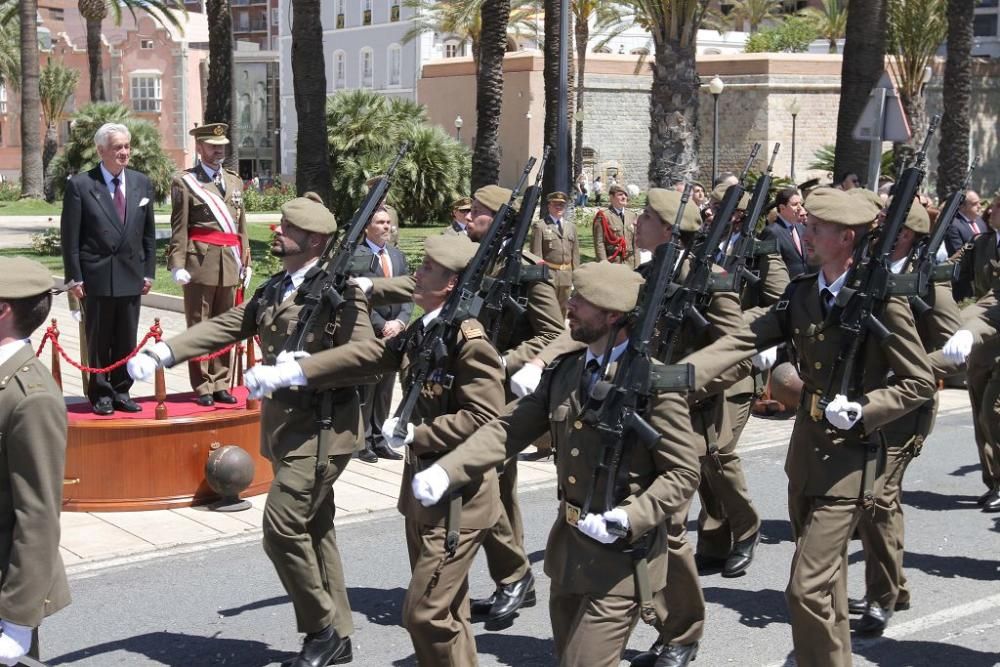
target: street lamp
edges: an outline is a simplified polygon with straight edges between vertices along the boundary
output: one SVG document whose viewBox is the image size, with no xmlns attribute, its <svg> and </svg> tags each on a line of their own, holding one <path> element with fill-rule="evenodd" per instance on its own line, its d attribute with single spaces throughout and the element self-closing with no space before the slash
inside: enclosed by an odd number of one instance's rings
<svg viewBox="0 0 1000 667">
<path fill-rule="evenodd" d="M 796 137 L 796 119 L 801 110 L 800 104 L 797 97 L 793 97 L 788 106 L 788 110 L 792 117 L 791 155 L 790 177 L 793 182 L 795 181 L 795 159 Z"/>
<path fill-rule="evenodd" d="M 712 171 L 712 187 L 715 186 L 718 176 L 718 153 L 719 135 L 718 137 L 719 123 L 718 106 L 719 98 L 725 87 L 724 83 L 717 75 L 710 80 L 708 85 L 710 93 L 713 95 L 714 102 L 713 109 L 713 148 Z"/>
<path fill-rule="evenodd" d="M 461 129 L 463 126 L 464 122 L 461 116 L 457 115 L 454 121 L 454 126 L 456 130 L 456 140 L 460 142 L 460 137 Z"/>
</svg>

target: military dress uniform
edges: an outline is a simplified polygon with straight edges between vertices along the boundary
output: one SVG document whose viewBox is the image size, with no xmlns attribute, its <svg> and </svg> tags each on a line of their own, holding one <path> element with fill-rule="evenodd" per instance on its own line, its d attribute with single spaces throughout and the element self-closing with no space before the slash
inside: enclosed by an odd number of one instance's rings
<svg viewBox="0 0 1000 667">
<path fill-rule="evenodd" d="M 453 219 L 445 228 L 442 233 L 445 235 L 468 235 L 465 226 Z M 471 209 L 472 205 L 472 201 L 470 197 L 462 197 L 454 201 L 451 208 L 452 212 L 460 211 L 467 214 Z"/>
<path fill-rule="evenodd" d="M 598 209 L 593 222 L 593 235 L 596 260 L 625 264 L 634 268 L 639 265 L 639 251 L 635 244 L 635 228 L 638 215 L 633 210 L 625 209 L 620 211 L 610 206 L 606 209 Z"/>
<path fill-rule="evenodd" d="M 529 245 L 532 254 L 542 258 L 551 271 L 560 309 L 564 317 L 566 312 L 566 306 L 572 287 L 572 271 L 581 266 L 579 242 L 575 224 L 570 219 L 555 220 L 549 214 L 532 223 Z M 549 195 L 546 201 L 567 201 L 566 195 L 558 191 Z"/>
</svg>

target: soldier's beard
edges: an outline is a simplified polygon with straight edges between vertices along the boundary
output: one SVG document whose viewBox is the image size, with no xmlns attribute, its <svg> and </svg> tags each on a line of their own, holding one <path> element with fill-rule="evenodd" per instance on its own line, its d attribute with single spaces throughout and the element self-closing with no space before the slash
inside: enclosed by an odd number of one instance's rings
<svg viewBox="0 0 1000 667">
<path fill-rule="evenodd" d="M 570 318 L 570 333 L 573 340 L 587 344 L 593 343 L 609 333 L 609 327 L 598 325 L 590 325 L 579 320 Z"/>
</svg>

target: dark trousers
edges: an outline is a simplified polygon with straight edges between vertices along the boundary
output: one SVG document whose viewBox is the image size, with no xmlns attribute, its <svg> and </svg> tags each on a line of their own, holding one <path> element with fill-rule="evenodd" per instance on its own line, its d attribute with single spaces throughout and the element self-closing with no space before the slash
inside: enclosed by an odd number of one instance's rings
<svg viewBox="0 0 1000 667">
<path fill-rule="evenodd" d="M 377 384 L 371 385 L 364 385 L 361 397 L 363 402 L 361 407 L 364 426 L 366 447 L 370 449 L 385 444 L 381 429 L 384 422 L 389 416 L 392 397 L 397 375 L 393 372 L 381 376 Z"/>
<path fill-rule="evenodd" d="M 124 358 L 135 349 L 141 296 L 109 297 L 87 295 L 83 301 L 85 330 L 87 338 L 88 365 L 95 368 L 104 368 Z M 109 373 L 91 373 L 87 396 L 93 404 L 100 398 L 121 399 L 127 398 L 133 382 L 127 371 L 124 365 Z"/>
</svg>

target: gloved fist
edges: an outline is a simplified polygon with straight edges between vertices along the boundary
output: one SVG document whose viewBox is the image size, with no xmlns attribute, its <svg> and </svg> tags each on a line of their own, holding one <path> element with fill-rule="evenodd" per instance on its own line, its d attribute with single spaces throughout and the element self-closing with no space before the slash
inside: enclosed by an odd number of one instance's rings
<svg viewBox="0 0 1000 667">
<path fill-rule="evenodd" d="M 128 360 L 126 366 L 129 376 L 134 380 L 146 382 L 152 379 L 157 368 L 161 366 L 158 360 L 154 356 L 144 351 Z"/>
<path fill-rule="evenodd" d="M 613 534 L 610 528 L 613 527 L 620 529 L 623 533 L 627 534 L 629 527 L 629 519 L 626 512 L 623 508 L 617 507 L 604 513 L 603 516 L 605 523 L 609 528 L 609 534 Z"/>
<path fill-rule="evenodd" d="M 186 269 L 182 268 L 177 268 L 172 271 L 172 275 L 175 282 L 180 285 L 184 285 L 188 284 L 191 280 L 191 275 Z"/>
<path fill-rule="evenodd" d="M 974 341 L 973 333 L 964 329 L 960 329 L 953 334 L 945 344 L 942 349 L 942 353 L 948 361 L 957 364 L 964 364 L 972 349 Z"/>
<path fill-rule="evenodd" d="M 311 356 L 308 352 L 300 350 L 292 351 L 283 350 L 276 358 L 276 364 L 280 364 L 286 362 L 290 362 Z"/>
<path fill-rule="evenodd" d="M 8 621 L 0 620 L 0 664 L 13 666 L 19 664 L 19 659 L 28 653 L 32 639 L 32 628 L 15 624 Z"/>
<path fill-rule="evenodd" d="M 450 480 L 447 473 L 441 466 L 435 464 L 416 474 L 411 481 L 411 487 L 414 497 L 425 507 L 429 507 L 440 501 L 450 484 Z"/>
<path fill-rule="evenodd" d="M 511 376 L 509 383 L 512 393 L 519 398 L 523 397 L 534 392 L 540 381 L 544 369 L 530 362 L 523 365 L 522 368 Z"/>
<path fill-rule="evenodd" d="M 387 444 L 393 449 L 400 449 L 412 443 L 414 438 L 415 430 L 412 423 L 407 423 L 406 435 L 402 438 L 395 435 L 396 428 L 399 421 L 399 417 L 390 417 L 384 421 L 381 430 Z"/>
<path fill-rule="evenodd" d="M 242 274 L 242 283 L 244 290 L 248 290 L 250 286 L 251 280 L 253 273 L 251 266 L 244 266 Z"/>
<path fill-rule="evenodd" d="M 844 430 L 848 430 L 854 427 L 862 418 L 862 405 L 856 402 L 849 401 L 845 395 L 837 394 L 834 398 L 827 406 L 825 410 L 825 416 L 828 422 L 837 429 Z"/>
<path fill-rule="evenodd" d="M 587 514 L 584 518 L 577 523 L 577 527 L 582 533 L 603 544 L 610 544 L 617 540 L 617 536 L 610 535 L 607 530 L 606 520 L 603 515 L 595 514 Z"/>
<path fill-rule="evenodd" d="M 291 386 L 303 386 L 307 383 L 299 364 L 293 361 L 285 361 L 274 366 L 264 365 L 258 365 L 248 369 L 244 375 L 244 383 L 249 391 L 248 398 L 257 399 L 269 394 L 278 389 Z"/>
<path fill-rule="evenodd" d="M 773 347 L 763 350 L 752 357 L 752 362 L 754 367 L 760 370 L 767 370 L 773 367 L 776 361 L 778 346 L 773 346 Z"/>
</svg>

